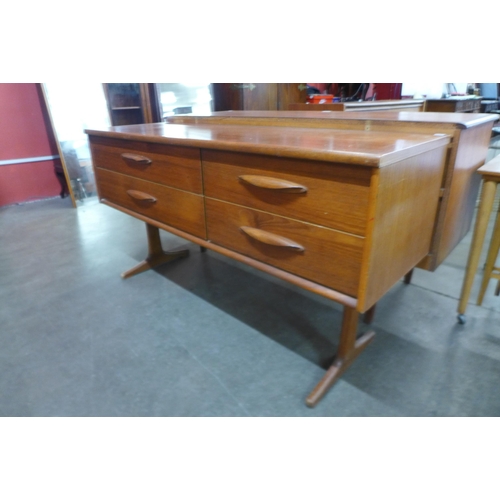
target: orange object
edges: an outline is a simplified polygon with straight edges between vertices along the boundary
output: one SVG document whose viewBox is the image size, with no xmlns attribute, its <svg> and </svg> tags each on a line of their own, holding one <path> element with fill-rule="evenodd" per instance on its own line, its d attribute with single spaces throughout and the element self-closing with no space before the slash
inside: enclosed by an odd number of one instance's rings
<svg viewBox="0 0 500 500">
<path fill-rule="evenodd" d="M 333 101 L 334 96 L 331 94 L 314 94 L 308 97 L 307 103 L 318 104 L 332 103 Z"/>
</svg>

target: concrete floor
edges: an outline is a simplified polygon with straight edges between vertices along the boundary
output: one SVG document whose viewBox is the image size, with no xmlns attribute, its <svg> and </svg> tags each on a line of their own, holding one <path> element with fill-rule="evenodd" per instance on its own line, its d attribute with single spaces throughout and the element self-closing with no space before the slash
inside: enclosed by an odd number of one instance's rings
<svg viewBox="0 0 500 500">
<path fill-rule="evenodd" d="M 211 252 L 201 253 L 198 246 L 161 231 L 164 248 L 190 248 L 190 257 L 123 281 L 119 275 L 145 257 L 146 237 L 144 223 L 90 199 L 76 211 L 69 200 L 53 199 L 28 204 L 0 208 L 0 416 L 486 416 L 500 416 L 500 298 L 494 295 L 491 283 L 482 307 L 474 306 L 480 275 L 476 277 L 465 325 L 456 324 L 456 311 L 470 240 L 471 232 L 435 273 L 415 269 L 411 285 L 396 284 L 379 303 L 372 328 L 377 332 L 375 339 L 314 410 L 305 406 L 304 399 L 322 376 L 335 351 L 341 318 L 341 307 Z"/>
</svg>

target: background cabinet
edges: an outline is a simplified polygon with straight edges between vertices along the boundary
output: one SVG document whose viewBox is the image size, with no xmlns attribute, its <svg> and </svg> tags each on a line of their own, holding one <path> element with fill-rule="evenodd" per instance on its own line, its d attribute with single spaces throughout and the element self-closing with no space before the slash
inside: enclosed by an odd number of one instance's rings
<svg viewBox="0 0 500 500">
<path fill-rule="evenodd" d="M 466 97 L 435 99 L 427 99 L 425 102 L 425 111 L 432 112 L 449 112 L 453 113 L 456 112 L 460 113 L 464 112 L 471 113 L 477 113 L 481 111 L 481 99 L 473 96 L 464 96 Z"/>
<path fill-rule="evenodd" d="M 212 86 L 214 106 L 214 111 L 237 110 L 288 110 L 288 105 L 292 103 L 301 102 L 306 102 L 307 98 L 307 88 L 305 83 L 214 83 Z"/>
<path fill-rule="evenodd" d="M 160 121 L 154 84 L 144 83 L 106 83 L 104 86 L 112 126 L 121 125 L 148 123 Z"/>
</svg>

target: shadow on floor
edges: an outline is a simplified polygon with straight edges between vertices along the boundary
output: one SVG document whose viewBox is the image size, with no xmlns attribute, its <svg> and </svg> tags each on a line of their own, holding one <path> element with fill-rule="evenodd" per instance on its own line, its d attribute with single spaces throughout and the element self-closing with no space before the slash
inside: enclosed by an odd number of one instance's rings
<svg viewBox="0 0 500 500">
<path fill-rule="evenodd" d="M 202 253 L 196 245 L 189 244 L 181 246 L 190 250 L 190 257 L 158 267 L 155 271 L 160 275 L 194 294 L 205 301 L 251 327 L 276 342 L 315 364 L 325 369 L 330 365 L 336 350 L 342 317 L 342 311 L 339 305 L 321 298 L 282 282 L 275 282 L 263 273 L 239 264 L 213 252 L 209 251 Z"/>
</svg>

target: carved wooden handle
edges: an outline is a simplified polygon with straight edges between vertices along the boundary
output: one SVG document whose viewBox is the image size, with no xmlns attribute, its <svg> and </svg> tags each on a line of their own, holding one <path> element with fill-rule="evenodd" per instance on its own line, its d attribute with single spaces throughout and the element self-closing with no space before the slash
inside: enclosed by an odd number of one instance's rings
<svg viewBox="0 0 500 500">
<path fill-rule="evenodd" d="M 293 182 L 281 179 L 271 177 L 256 175 L 242 175 L 238 178 L 248 184 L 261 188 L 275 190 L 282 192 L 293 193 L 302 193 L 307 192 L 307 187 L 301 185 Z"/>
<path fill-rule="evenodd" d="M 127 190 L 127 194 L 131 197 L 137 200 L 142 201 L 154 203 L 157 201 L 154 197 L 146 193 L 140 191 L 134 190 Z"/>
<path fill-rule="evenodd" d="M 132 164 L 144 166 L 142 165 L 148 165 L 152 163 L 152 160 L 144 156 L 138 155 L 139 154 L 127 153 L 122 153 L 121 155 L 123 159 L 132 163 Z"/>
<path fill-rule="evenodd" d="M 294 251 L 300 252 L 304 252 L 305 248 L 292 240 L 263 230 L 247 226 L 243 226 L 239 228 L 246 234 L 250 237 L 262 243 L 274 246 L 284 247 Z"/>
</svg>

